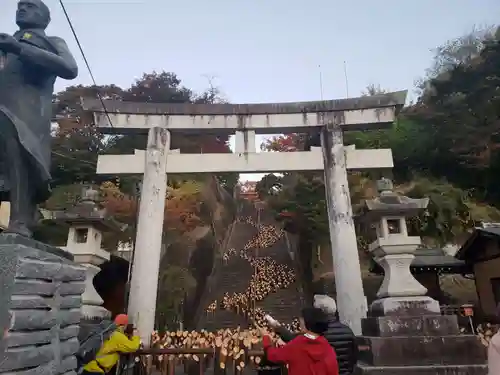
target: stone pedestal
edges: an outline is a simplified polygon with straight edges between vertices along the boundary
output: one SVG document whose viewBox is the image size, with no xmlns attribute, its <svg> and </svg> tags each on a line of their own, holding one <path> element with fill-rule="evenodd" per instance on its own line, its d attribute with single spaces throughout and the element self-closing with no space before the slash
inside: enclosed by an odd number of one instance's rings
<svg viewBox="0 0 500 375">
<path fill-rule="evenodd" d="M 83 319 L 91 321 L 98 320 L 109 317 L 110 313 L 102 306 L 103 301 L 93 286 L 93 278 L 100 270 L 100 265 L 109 259 L 110 256 L 108 252 L 97 247 L 84 247 L 83 249 L 79 249 L 76 243 L 68 241 L 68 245 L 64 249 L 70 252 L 74 258 L 74 262 L 83 267 L 86 273 L 86 286 L 85 291 L 82 296 L 82 315 Z M 100 235 L 100 232 L 95 232 Z"/>
<path fill-rule="evenodd" d="M 96 274 L 100 271 L 99 267 L 93 264 L 89 263 L 80 264 L 85 267 L 86 271 L 86 286 L 85 291 L 82 296 L 82 317 L 87 320 L 97 320 L 109 317 L 110 313 L 102 306 L 103 301 L 96 291 L 93 285 L 93 279 Z"/>
<path fill-rule="evenodd" d="M 0 362 L 0 373 L 31 375 L 73 374 L 76 367 L 76 359 L 74 355 L 79 346 L 77 337 L 81 315 L 81 295 L 85 289 L 85 269 L 72 262 L 72 256 L 63 250 L 14 234 L 0 234 L 0 330 L 6 334 L 0 342 L 2 358 Z"/>
<path fill-rule="evenodd" d="M 422 310 L 418 308 L 412 312 L 411 308 L 400 308 L 401 315 L 394 315 L 365 318 L 362 323 L 363 335 L 358 342 L 364 350 L 361 351 L 356 374 L 381 375 L 487 375 L 486 356 L 486 349 L 475 335 L 460 335 L 456 315 L 443 316 L 436 314 L 418 315 Z"/>
</svg>

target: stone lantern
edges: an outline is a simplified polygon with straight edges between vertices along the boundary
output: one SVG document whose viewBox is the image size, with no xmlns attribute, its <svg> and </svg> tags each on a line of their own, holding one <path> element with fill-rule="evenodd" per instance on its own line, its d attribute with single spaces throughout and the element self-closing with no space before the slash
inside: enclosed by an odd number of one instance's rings
<svg viewBox="0 0 500 375">
<path fill-rule="evenodd" d="M 410 266 L 421 243 L 420 237 L 408 235 L 406 220 L 415 216 L 427 207 L 429 199 L 413 199 L 395 194 L 390 180 L 383 179 L 378 182 L 379 197 L 365 202 L 363 220 L 374 227 L 378 238 L 369 245 L 369 251 L 373 254 L 375 261 L 384 268 L 384 280 L 377 295 L 378 299 L 371 304 L 369 317 L 362 320 L 362 336 L 358 338 L 358 344 L 368 350 L 360 351 L 357 375 L 399 375 L 408 374 L 433 375 L 437 374 L 478 375 L 486 374 L 486 351 L 476 336 L 460 334 L 456 315 L 441 315 L 438 301 L 426 296 L 426 288 L 419 283 L 410 272 Z"/>
<path fill-rule="evenodd" d="M 440 309 L 438 301 L 426 296 L 427 289 L 416 280 L 410 271 L 410 267 L 415 257 L 415 252 L 421 245 L 421 238 L 417 236 L 409 236 L 407 228 L 407 219 L 416 216 L 427 207 L 429 202 L 429 198 L 414 199 L 394 193 L 391 180 L 383 179 L 377 182 L 377 188 L 379 192 L 379 197 L 365 201 L 363 220 L 375 228 L 377 239 L 368 246 L 375 260 L 384 270 L 384 279 L 377 295 L 378 299 L 372 303 L 370 308 L 372 315 L 387 315 L 393 312 L 401 313 L 401 309 L 409 307 L 416 308 L 422 312 L 439 313 Z"/>
<path fill-rule="evenodd" d="M 110 258 L 109 252 L 101 248 L 103 232 L 110 231 L 118 231 L 119 227 L 113 220 L 106 217 L 106 211 L 99 206 L 99 192 L 92 188 L 84 188 L 80 200 L 75 206 L 70 209 L 53 213 L 53 220 L 66 223 L 70 226 L 67 243 L 64 249 L 72 254 L 75 262 L 84 266 L 87 270 L 86 287 L 84 294 L 82 296 L 82 314 L 85 319 L 105 318 L 109 313 L 101 306 L 103 301 L 94 289 L 92 281 L 94 277 L 100 270 L 99 266 Z"/>
</svg>

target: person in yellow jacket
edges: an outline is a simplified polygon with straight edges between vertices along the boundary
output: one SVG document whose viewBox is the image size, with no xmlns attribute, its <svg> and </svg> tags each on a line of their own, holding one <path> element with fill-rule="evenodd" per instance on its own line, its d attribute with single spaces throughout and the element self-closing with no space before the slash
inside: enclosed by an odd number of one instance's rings
<svg viewBox="0 0 500 375">
<path fill-rule="evenodd" d="M 103 344 L 97 354 L 95 359 L 90 362 L 83 367 L 82 375 L 103 374 L 110 373 L 116 366 L 120 358 L 120 354 L 132 353 L 138 350 L 140 345 L 140 337 L 137 335 L 135 329 L 131 338 L 128 337 L 125 332 L 129 320 L 127 315 L 123 314 L 116 315 L 115 322 L 117 328 Z"/>
</svg>

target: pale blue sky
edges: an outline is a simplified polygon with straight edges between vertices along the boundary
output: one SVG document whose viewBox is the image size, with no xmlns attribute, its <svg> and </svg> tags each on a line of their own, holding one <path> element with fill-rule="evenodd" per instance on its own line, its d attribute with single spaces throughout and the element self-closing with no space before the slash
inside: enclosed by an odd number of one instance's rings
<svg viewBox="0 0 500 375">
<path fill-rule="evenodd" d="M 126 87 L 144 72 L 163 70 L 175 72 L 187 87 L 200 91 L 208 86 L 207 76 L 215 77 L 214 82 L 231 102 L 268 102 L 314 100 L 320 99 L 319 64 L 322 68 L 324 99 L 346 97 L 343 61 L 347 63 L 350 96 L 356 96 L 371 82 L 390 90 L 413 89 L 413 83 L 431 63 L 431 49 L 478 26 L 500 23 L 500 0 L 389 0 L 381 1 L 359 0 L 342 1 L 330 0 L 250 0 L 245 1 L 213 0 L 186 0 L 178 1 L 154 0 L 64 0 L 98 84 L 111 83 Z M 80 63 L 80 76 L 72 83 L 91 84 L 91 80 L 57 0 L 45 0 L 52 11 L 52 23 L 47 32 L 65 38 Z M 14 21 L 17 0 L 1 0 L 0 32 L 13 32 L 16 28 Z M 69 84 L 59 80 L 57 90 Z"/>
</svg>

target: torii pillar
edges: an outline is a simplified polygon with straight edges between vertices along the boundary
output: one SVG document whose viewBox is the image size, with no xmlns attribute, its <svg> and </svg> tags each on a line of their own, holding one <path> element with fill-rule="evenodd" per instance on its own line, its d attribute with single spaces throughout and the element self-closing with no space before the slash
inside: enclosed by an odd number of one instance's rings
<svg viewBox="0 0 500 375">
<path fill-rule="evenodd" d="M 161 256 L 161 250 L 167 182 L 166 164 L 170 146 L 170 134 L 167 129 L 158 127 L 151 127 L 148 134 L 148 142 L 145 155 L 145 170 L 143 179 L 135 246 L 130 285 L 128 313 L 138 330 L 144 345 L 149 346 L 151 339 L 151 334 L 154 330 L 156 303 L 158 287 L 159 267 Z"/>
<path fill-rule="evenodd" d="M 361 270 L 349 188 L 347 176 L 346 159 L 346 149 L 343 143 L 343 132 L 339 125 L 332 124 L 323 129 L 321 136 L 321 141 L 324 166 L 324 173 L 325 193 L 329 226 L 329 231 L 335 279 L 336 299 L 340 320 L 351 328 L 356 335 L 362 335 L 361 319 L 366 318 L 367 302 L 363 288 Z"/>
</svg>

